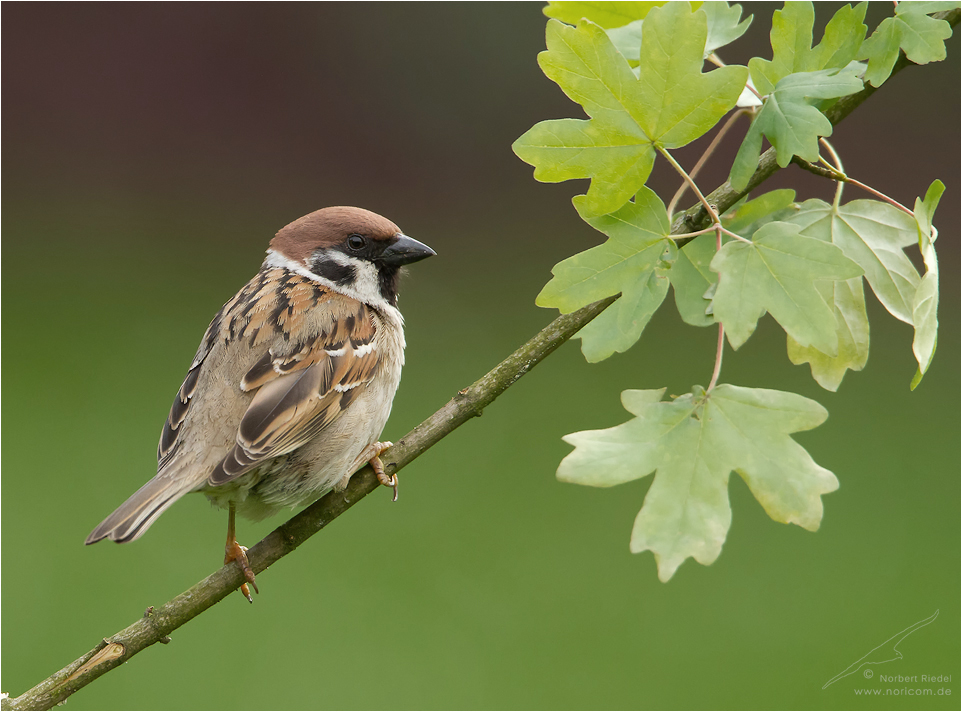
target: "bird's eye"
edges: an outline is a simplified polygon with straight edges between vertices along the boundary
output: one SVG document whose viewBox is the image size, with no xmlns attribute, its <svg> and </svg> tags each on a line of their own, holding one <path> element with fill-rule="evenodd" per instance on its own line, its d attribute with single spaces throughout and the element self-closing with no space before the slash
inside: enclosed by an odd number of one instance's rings
<svg viewBox="0 0 962 712">
<path fill-rule="evenodd" d="M 347 244 L 350 249 L 354 251 L 358 251 L 364 247 L 366 243 L 366 239 L 362 236 L 358 234 L 351 234 L 347 239 Z"/>
</svg>

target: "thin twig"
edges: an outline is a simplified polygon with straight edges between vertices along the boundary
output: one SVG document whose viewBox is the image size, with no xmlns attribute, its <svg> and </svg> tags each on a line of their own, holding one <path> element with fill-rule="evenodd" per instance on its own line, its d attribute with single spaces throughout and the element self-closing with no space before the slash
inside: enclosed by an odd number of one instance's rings
<svg viewBox="0 0 962 712">
<path fill-rule="evenodd" d="M 733 113 L 722 127 L 716 134 L 712 141 L 690 172 L 689 177 L 694 180 L 707 161 L 715 151 L 720 142 L 728 132 L 740 116 L 751 113 L 748 109 L 740 109 Z M 670 220 L 679 201 L 687 191 L 689 186 L 687 181 L 683 181 L 682 185 L 678 189 L 669 204 L 667 210 Z"/>
<path fill-rule="evenodd" d="M 839 155 L 831 143 L 825 137 L 820 137 L 819 141 L 824 146 L 831 156 L 835 170 L 844 175 L 845 171 L 840 157 Z"/>
<path fill-rule="evenodd" d="M 913 211 L 889 196 L 849 176 L 838 168 L 824 167 L 794 156 L 791 162 L 811 173 L 839 183 L 835 198 L 835 205 L 839 203 L 841 195 L 841 189 L 844 184 L 850 184 L 860 188 L 899 209 L 911 216 L 915 216 Z"/>
<path fill-rule="evenodd" d="M 669 239 L 677 240 L 689 238 L 693 238 L 704 234 L 714 231 L 714 226 L 711 226 L 695 232 L 677 234 L 673 233 L 668 235 Z"/>
<path fill-rule="evenodd" d="M 792 163 L 809 172 L 836 182 L 844 182 L 845 174 L 832 167 L 819 155 L 821 165 L 809 162 L 797 156 L 793 156 Z"/>
<path fill-rule="evenodd" d="M 710 393 L 716 385 L 720 375 L 724 348 L 724 327 L 722 323 L 718 323 L 718 336 L 715 360 L 713 371 L 710 383 L 705 392 Z"/>
<path fill-rule="evenodd" d="M 875 189 L 857 180 L 847 176 L 844 182 L 850 184 L 854 185 L 872 194 L 886 202 L 901 210 L 909 215 L 914 217 L 914 212 L 894 199 Z"/>
<path fill-rule="evenodd" d="M 711 53 L 706 59 L 720 68 L 728 66 L 716 53 Z M 750 78 L 746 84 L 746 88 L 750 90 L 758 100 L 763 101 L 763 97 L 752 84 Z"/>
<path fill-rule="evenodd" d="M 657 148 L 662 154 L 671 164 L 698 198 L 702 205 L 707 210 L 713 224 L 720 223 L 717 208 L 708 202 L 697 185 L 692 178 L 674 158 L 668 151 L 660 147 Z"/>
<path fill-rule="evenodd" d="M 724 325 L 719 321 L 718 328 L 718 339 L 714 364 L 713 371 L 710 382 L 705 393 L 710 393 L 716 385 L 720 375 L 721 370 L 724 342 Z M 715 223 L 716 243 L 716 255 L 722 248 L 722 233 L 723 229 L 719 223 Z M 721 280 L 721 276 L 719 273 L 715 286 L 716 290 Z"/>
<path fill-rule="evenodd" d="M 821 136 L 820 142 L 830 154 L 833 164 L 832 166 L 837 173 L 845 177 L 844 167 L 839 154 L 828 140 Z M 833 207 L 837 210 L 840 206 L 845 184 L 845 180 L 839 180 L 837 185 L 833 202 Z M 825 161 L 820 154 L 818 159 L 825 164 Z"/>
<path fill-rule="evenodd" d="M 752 241 L 728 229 L 723 227 L 719 223 L 718 228 L 720 232 L 740 241 L 750 244 L 752 244 Z"/>
</svg>

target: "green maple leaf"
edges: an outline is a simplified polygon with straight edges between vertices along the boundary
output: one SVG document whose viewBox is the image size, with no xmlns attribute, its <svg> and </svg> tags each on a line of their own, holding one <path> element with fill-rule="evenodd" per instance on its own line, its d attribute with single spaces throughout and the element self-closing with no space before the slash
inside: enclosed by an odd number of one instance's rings
<svg viewBox="0 0 962 712">
<path fill-rule="evenodd" d="M 726 2 L 710 1 L 702 4 L 701 8 L 707 15 L 707 38 L 703 54 L 706 58 L 717 49 L 734 41 L 743 35 L 751 23 L 753 15 L 741 21 L 741 8 L 738 4 L 730 6 Z M 607 29 L 607 34 L 616 48 L 629 62 L 632 67 L 636 67 L 640 59 L 643 20 L 639 19 L 622 26 Z"/>
<path fill-rule="evenodd" d="M 581 19 L 586 19 L 606 29 L 620 27 L 633 21 L 643 19 L 651 9 L 664 4 L 664 2 L 641 2 L 635 1 L 613 2 L 591 1 L 561 0 L 549 2 L 544 9 L 544 14 L 549 17 L 571 25 L 577 25 Z"/>
<path fill-rule="evenodd" d="M 708 326 L 717 323 L 712 315 L 711 301 L 717 276 L 709 266 L 716 252 L 716 238 L 714 234 L 706 234 L 697 237 L 681 249 L 668 274 L 674 291 L 676 306 L 684 322 L 696 326 Z M 728 229 L 744 237 L 751 237 L 762 225 L 778 220 L 784 220 L 798 211 L 794 202 L 795 190 L 781 189 L 765 193 L 753 199 L 739 201 L 722 216 L 723 225 Z"/>
<path fill-rule="evenodd" d="M 708 35 L 704 52 L 704 57 L 708 56 L 721 47 L 729 44 L 739 38 L 746 32 L 752 21 L 754 15 L 749 15 L 745 20 L 741 20 L 742 7 L 736 4 L 729 6 L 727 2 L 705 2 L 702 6 L 708 17 Z"/>
<path fill-rule="evenodd" d="M 817 465 L 806 451 L 790 437 L 791 433 L 812 429 L 826 420 L 827 412 L 818 404 L 797 394 L 719 384 L 710 394 L 697 387 L 690 393 L 667 403 L 661 400 L 665 390 L 629 390 L 622 393 L 623 406 L 636 417 L 613 428 L 569 434 L 563 439 L 576 448 L 559 465 L 557 476 L 562 481 L 607 488 L 657 472 L 633 527 L 630 548 L 634 554 L 650 549 L 655 556 L 661 581 L 668 581 L 688 556 L 705 565 L 713 563 L 720 553 L 732 519 L 727 489 L 729 473 L 738 472 L 771 519 L 817 531 L 823 514 L 821 496 L 839 487 L 833 473 Z"/>
<path fill-rule="evenodd" d="M 814 9 L 811 2 L 786 2 L 784 8 L 774 12 L 770 37 L 773 54 L 773 60 L 765 60 L 757 57 L 750 60 L 749 67 L 756 89 L 763 95 L 770 94 L 780 80 L 792 74 L 833 68 L 842 69 L 856 58 L 867 29 L 863 21 L 868 4 L 864 2 L 853 8 L 847 5 L 839 9 L 825 28 L 822 40 L 817 47 L 812 48 L 814 16 Z"/>
<path fill-rule="evenodd" d="M 819 159 L 819 136 L 831 136 L 833 128 L 828 118 L 815 106 L 820 100 L 845 96 L 862 89 L 862 82 L 852 69 L 825 69 L 817 71 L 794 73 L 779 79 L 772 92 L 765 100 L 761 109 L 753 121 L 733 163 L 730 180 L 733 187 L 740 191 L 746 186 L 759 162 L 763 133 L 777 150 L 776 161 L 781 168 L 787 166 L 796 155 L 812 163 Z"/>
<path fill-rule="evenodd" d="M 821 113 L 822 101 L 848 95 L 862 89 L 862 83 L 856 75 L 858 67 L 850 66 L 860 50 L 867 27 L 862 23 L 868 3 L 840 8 L 826 26 L 821 42 L 813 49 L 814 8 L 810 2 L 786 2 L 784 8 L 775 12 L 770 36 L 774 59 L 753 58 L 749 63 L 752 80 L 758 92 L 766 97 L 746 136 L 733 164 L 730 177 L 731 185 L 740 191 L 746 186 L 757 165 L 764 134 L 776 149 L 778 166 L 785 168 L 795 154 L 811 162 L 818 160 L 818 137 L 832 135 L 831 122 Z"/>
<path fill-rule="evenodd" d="M 631 67 L 637 67 L 640 60 L 640 50 L 642 39 L 642 32 L 643 20 L 636 20 L 626 25 L 606 30 L 606 33 L 614 46 L 628 61 Z"/>
<path fill-rule="evenodd" d="M 709 326 L 716 323 L 714 319 L 708 312 L 712 302 L 704 296 L 713 285 L 718 277 L 708 267 L 715 254 L 716 238 L 714 234 L 706 234 L 697 237 L 678 251 L 678 256 L 668 272 L 668 277 L 674 292 L 676 306 L 683 321 L 694 326 Z"/>
<path fill-rule="evenodd" d="M 702 4 L 701 8 L 707 15 L 707 38 L 703 54 L 706 58 L 719 48 L 736 40 L 746 32 L 753 18 L 750 14 L 743 22 L 741 18 L 742 8 L 738 4 L 729 6 L 727 2 L 711 1 Z M 618 51 L 627 59 L 632 67 L 636 66 L 640 59 L 643 20 L 639 19 L 625 25 L 607 29 L 607 34 Z"/>
<path fill-rule="evenodd" d="M 929 14 L 956 9 L 960 7 L 960 0 L 910 0 L 905 7 L 901 8 L 902 12 L 921 12 L 925 14 Z M 898 6 L 895 11 L 898 11 Z"/>
<path fill-rule="evenodd" d="M 871 36 L 862 44 L 858 58 L 869 61 L 864 80 L 877 87 L 882 85 L 890 75 L 901 49 L 910 61 L 919 64 L 945 60 L 946 54 L 944 41 L 952 35 L 951 25 L 944 20 L 928 17 L 928 13 L 958 7 L 958 3 L 922 2 L 902 2 L 897 5 L 895 16 L 882 21 Z"/>
<path fill-rule="evenodd" d="M 918 229 L 913 218 L 890 204 L 869 200 L 857 200 L 837 207 L 820 200 L 809 200 L 802 204 L 798 212 L 786 220 L 801 227 L 801 234 L 835 244 L 864 270 L 866 278 L 880 302 L 898 319 L 915 324 L 914 307 L 920 287 L 920 277 L 903 249 L 918 240 Z M 814 347 L 802 347 L 789 338 L 788 351 L 793 364 L 810 363 L 813 376 L 819 384 L 829 390 L 837 389 L 847 369 L 860 370 L 867 362 L 869 329 L 862 288 L 857 279 L 849 282 L 836 282 L 832 288 L 823 285 L 820 290 L 835 313 L 838 353 L 826 353 Z"/>
<path fill-rule="evenodd" d="M 771 222 L 757 231 L 752 242 L 733 241 L 723 246 L 711 263 L 711 269 L 720 275 L 712 306 L 715 318 L 723 324 L 731 346 L 737 349 L 751 336 L 760 317 L 767 311 L 801 346 L 813 346 L 826 354 L 837 355 L 838 343 L 833 312 L 815 287 L 816 281 L 848 279 L 860 276 L 863 270 L 844 255 L 838 247 L 818 239 L 799 235 L 799 226 L 784 222 Z"/>
<path fill-rule="evenodd" d="M 820 386 L 833 392 L 837 390 L 848 370 L 859 371 L 866 365 L 869 351 L 869 324 L 865 303 L 862 278 L 817 284 L 820 295 L 834 311 L 838 343 L 837 354 L 833 356 L 822 352 L 811 346 L 802 346 L 790 336 L 786 337 L 788 354 L 792 363 L 798 365 L 809 363 L 813 377 Z"/>
<path fill-rule="evenodd" d="M 932 361 L 936 347 L 938 323 L 937 317 L 938 301 L 938 263 L 934 245 L 937 235 L 932 225 L 932 220 L 944 189 L 944 184 L 937 179 L 930 186 L 924 199 L 916 199 L 914 212 L 917 224 L 920 248 L 926 268 L 926 272 L 919 285 L 913 304 L 913 320 L 915 328 L 913 347 L 919 366 L 910 386 L 913 391 L 917 387 Z"/>
<path fill-rule="evenodd" d="M 915 244 L 918 239 L 918 229 L 912 217 L 890 204 L 871 200 L 856 200 L 841 206 L 835 206 L 813 198 L 801 204 L 799 212 L 787 220 L 802 228 L 801 234 L 830 242 L 838 246 L 847 257 L 857 263 L 864 271 L 866 279 L 879 300 L 892 315 L 907 323 L 913 323 L 913 305 L 920 278 L 915 268 L 904 251 L 905 247 Z"/>
<path fill-rule="evenodd" d="M 784 220 L 797 211 L 797 207 L 794 203 L 795 197 L 795 191 L 791 189 L 779 189 L 764 193 L 750 200 L 737 202 L 722 217 L 723 227 L 748 239 L 763 225 L 776 220 Z"/>
<path fill-rule="evenodd" d="M 580 330 L 574 337 L 582 339 L 582 352 L 589 363 L 599 362 L 618 352 L 625 352 L 637 342 L 654 313 L 665 299 L 669 283 L 667 276 L 669 261 L 675 258 L 677 250 L 673 244 L 669 244 L 654 269 L 646 272 L 625 288 L 620 299 Z"/>
<path fill-rule="evenodd" d="M 663 300 L 668 287 L 667 266 L 676 257 L 677 249 L 668 237 L 670 226 L 664 204 L 649 188 L 643 186 L 634 202 L 630 202 L 614 213 L 596 217 L 584 215 L 584 196 L 575 197 L 574 203 L 582 217 L 593 227 L 609 237 L 604 243 L 560 262 L 552 270 L 553 276 L 535 300 L 539 306 L 559 309 L 563 313 L 568 313 L 600 299 L 620 293 L 623 297 L 578 333 L 585 356 L 591 362 L 600 361 L 616 352 L 624 351 L 637 341 L 651 316 Z"/>
<path fill-rule="evenodd" d="M 591 183 L 582 206 L 585 215 L 596 216 L 614 212 L 644 185 L 652 169 L 656 150 L 682 147 L 705 133 L 734 105 L 748 77 L 744 67 L 731 66 L 702 74 L 702 56 L 707 35 L 707 18 L 703 10 L 692 13 L 687 3 L 675 2 L 649 11 L 643 27 L 638 79 L 601 27 L 583 20 L 574 28 L 552 19 L 548 24 L 546 38 L 548 50 L 538 55 L 542 70 L 573 100 L 582 105 L 591 120 L 564 119 L 541 122 L 520 137 L 512 146 L 517 156 L 535 167 L 535 179 L 548 182 L 591 177 Z"/>
</svg>

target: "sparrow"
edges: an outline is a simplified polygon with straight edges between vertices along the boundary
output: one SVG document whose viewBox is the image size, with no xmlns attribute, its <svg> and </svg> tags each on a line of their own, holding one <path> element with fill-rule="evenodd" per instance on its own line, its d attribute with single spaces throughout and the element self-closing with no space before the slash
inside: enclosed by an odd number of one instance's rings
<svg viewBox="0 0 962 712">
<path fill-rule="evenodd" d="M 377 441 L 390 414 L 404 361 L 403 317 L 397 307 L 400 268 L 436 254 L 430 247 L 404 234 L 394 223 L 370 211 L 354 207 L 328 207 L 306 215 L 275 233 L 259 272 L 214 316 L 199 346 L 163 426 L 157 453 L 157 474 L 95 528 L 85 540 L 88 545 L 107 538 L 122 544 L 140 538 L 158 517 L 186 493 L 202 492 L 217 506 L 229 509 L 225 564 L 235 560 L 254 589 L 258 590 L 245 551 L 235 538 L 235 512 L 255 520 L 314 501 L 328 491 L 345 489 L 353 472 L 370 462 L 380 482 L 397 490 L 397 475 L 388 478 L 378 456 L 392 443 Z M 246 583 L 241 590 L 252 602 Z"/>
</svg>

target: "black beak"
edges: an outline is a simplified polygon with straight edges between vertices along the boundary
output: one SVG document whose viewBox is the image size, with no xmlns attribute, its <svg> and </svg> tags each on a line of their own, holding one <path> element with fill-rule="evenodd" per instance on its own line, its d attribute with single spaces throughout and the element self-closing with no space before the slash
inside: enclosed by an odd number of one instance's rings
<svg viewBox="0 0 962 712">
<path fill-rule="evenodd" d="M 401 233 L 397 239 L 382 251 L 378 259 L 381 262 L 390 266 L 398 267 L 416 262 L 431 256 L 435 256 L 436 252 L 426 245 Z"/>
</svg>

